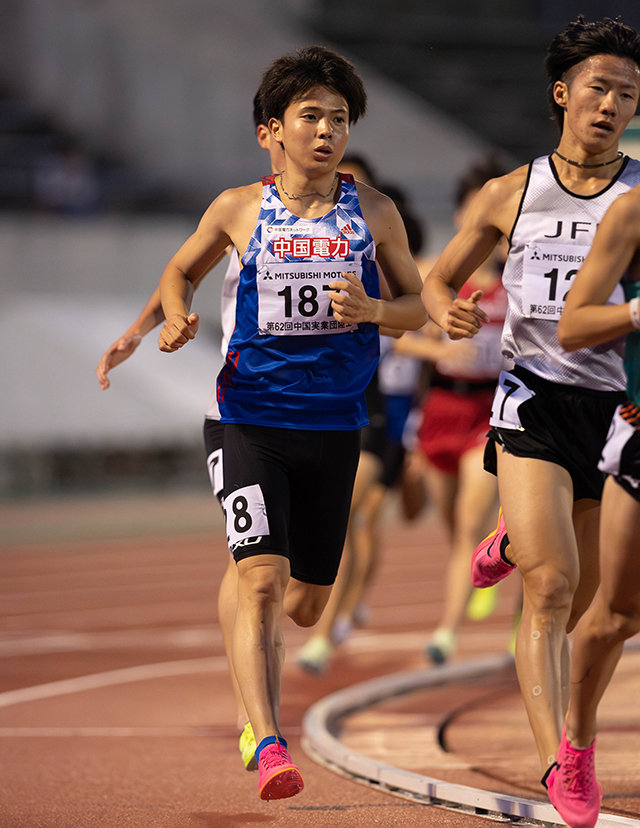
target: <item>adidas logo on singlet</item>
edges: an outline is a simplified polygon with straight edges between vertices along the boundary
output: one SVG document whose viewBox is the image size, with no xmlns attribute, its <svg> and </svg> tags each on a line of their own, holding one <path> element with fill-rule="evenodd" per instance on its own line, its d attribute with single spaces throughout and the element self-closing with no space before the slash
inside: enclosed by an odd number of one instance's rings
<svg viewBox="0 0 640 828">
<path fill-rule="evenodd" d="M 352 228 L 349 224 L 345 224 L 340 230 L 341 234 L 348 235 L 353 235 L 355 234 L 353 229 Z"/>
</svg>

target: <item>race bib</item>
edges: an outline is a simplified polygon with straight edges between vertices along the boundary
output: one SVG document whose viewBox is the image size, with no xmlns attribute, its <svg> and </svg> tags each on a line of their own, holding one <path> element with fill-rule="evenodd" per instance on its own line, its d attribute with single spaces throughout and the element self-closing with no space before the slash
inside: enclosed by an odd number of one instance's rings
<svg viewBox="0 0 640 828">
<path fill-rule="evenodd" d="M 511 429 L 524 430 L 520 421 L 518 410 L 521 404 L 536 395 L 522 381 L 509 372 L 503 370 L 500 374 L 493 402 L 490 420 L 490 426 Z"/>
<path fill-rule="evenodd" d="M 264 500 L 261 488 L 257 483 L 239 489 L 228 495 L 224 501 L 224 507 L 228 544 L 231 551 L 238 546 L 249 546 L 253 543 L 257 543 L 262 537 L 269 534 L 269 527 Z"/>
<path fill-rule="evenodd" d="M 305 262 L 284 263 L 278 262 L 258 267 L 257 276 L 258 300 L 258 329 L 260 334 L 279 335 L 306 335 L 349 332 L 357 329 L 357 325 L 343 324 L 334 319 L 329 295 L 330 283 L 344 277 L 344 273 L 352 273 L 360 280 L 362 276 L 362 267 L 360 263 L 350 262 L 311 263 Z"/>
<path fill-rule="evenodd" d="M 557 244 L 545 242 L 533 242 L 526 245 L 524 250 L 523 271 L 522 312 L 525 317 L 552 320 L 559 320 L 571 284 L 589 250 L 589 246 L 581 245 Z"/>
<path fill-rule="evenodd" d="M 207 460 L 207 467 L 212 488 L 214 495 L 218 498 L 223 488 L 223 467 L 222 460 L 223 452 L 221 448 L 208 455 Z"/>
</svg>

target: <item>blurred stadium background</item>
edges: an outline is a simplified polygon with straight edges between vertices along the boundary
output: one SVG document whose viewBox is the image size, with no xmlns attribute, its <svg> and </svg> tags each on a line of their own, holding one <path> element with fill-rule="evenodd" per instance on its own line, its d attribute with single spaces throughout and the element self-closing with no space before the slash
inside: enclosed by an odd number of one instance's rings
<svg viewBox="0 0 640 828">
<path fill-rule="evenodd" d="M 205 322 L 196 341 L 177 355 L 160 354 L 153 333 L 143 342 L 134 358 L 114 371 L 111 390 L 101 392 L 93 372 L 102 353 L 132 322 L 156 284 L 165 263 L 219 190 L 254 180 L 267 169 L 266 157 L 256 145 L 251 122 L 251 101 L 263 69 L 274 57 L 303 45 L 323 42 L 352 59 L 366 82 L 370 112 L 353 130 L 350 149 L 366 154 L 383 177 L 406 190 L 428 233 L 428 253 L 436 253 L 450 233 L 452 184 L 459 171 L 488 149 L 497 149 L 515 165 L 553 147 L 556 133 L 548 118 L 542 62 L 549 37 L 580 12 L 589 18 L 621 15 L 626 22 L 640 29 L 640 0 L 212 0 L 0 0 L 0 232 L 2 357 L 0 372 L 3 400 L 0 421 L 0 494 L 4 497 L 142 487 L 207 487 L 201 444 L 202 415 L 219 367 L 218 308 L 221 270 L 207 278 L 194 304 Z M 630 151 L 639 155 L 636 125 L 628 133 Z"/>
</svg>

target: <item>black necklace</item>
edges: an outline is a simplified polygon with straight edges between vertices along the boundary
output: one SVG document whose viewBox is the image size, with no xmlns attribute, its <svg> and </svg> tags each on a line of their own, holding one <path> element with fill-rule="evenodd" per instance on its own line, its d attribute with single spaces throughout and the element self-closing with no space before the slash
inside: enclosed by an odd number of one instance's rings
<svg viewBox="0 0 640 828">
<path fill-rule="evenodd" d="M 623 152 L 619 151 L 614 159 L 608 161 L 595 163 L 589 163 L 579 162 L 568 158 L 563 155 L 556 149 L 552 152 L 567 163 L 576 167 L 583 168 L 597 168 L 607 166 L 620 160 L 623 156 Z"/>
<path fill-rule="evenodd" d="M 322 198 L 329 198 L 335 190 L 339 177 L 338 171 L 336 171 L 334 180 L 330 190 L 327 194 L 323 194 L 317 191 L 313 191 L 308 193 L 298 194 L 289 194 L 284 187 L 283 182 L 283 173 L 278 173 L 280 180 L 280 187 L 284 195 L 291 200 L 296 200 L 314 195 L 318 195 Z"/>
</svg>

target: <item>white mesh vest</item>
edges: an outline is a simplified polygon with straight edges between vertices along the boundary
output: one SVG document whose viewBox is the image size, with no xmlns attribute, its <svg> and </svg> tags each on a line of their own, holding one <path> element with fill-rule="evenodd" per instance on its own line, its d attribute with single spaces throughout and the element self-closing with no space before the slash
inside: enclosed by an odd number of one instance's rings
<svg viewBox="0 0 640 828">
<path fill-rule="evenodd" d="M 237 250 L 234 246 L 229 252 L 229 259 L 222 286 L 220 304 L 220 315 L 222 336 L 221 341 L 221 353 L 223 360 L 235 325 L 236 297 L 240 276 L 240 264 Z M 207 419 L 220 419 L 220 413 L 216 397 L 217 391 L 214 383 L 209 399 L 205 415 Z"/>
<path fill-rule="evenodd" d="M 502 336 L 502 352 L 506 358 L 544 378 L 557 383 L 602 390 L 623 390 L 626 382 L 622 359 L 623 341 L 619 340 L 571 352 L 564 351 L 557 339 L 557 325 L 569 287 L 591 245 L 598 225 L 609 205 L 621 194 L 640 182 L 640 162 L 627 158 L 617 176 L 596 196 L 575 195 L 562 186 L 550 157 L 544 156 L 531 162 L 519 212 L 510 239 L 510 249 L 503 275 L 503 283 L 508 295 L 508 308 Z M 619 284 L 608 302 L 617 303 L 623 301 L 622 288 Z"/>
</svg>

